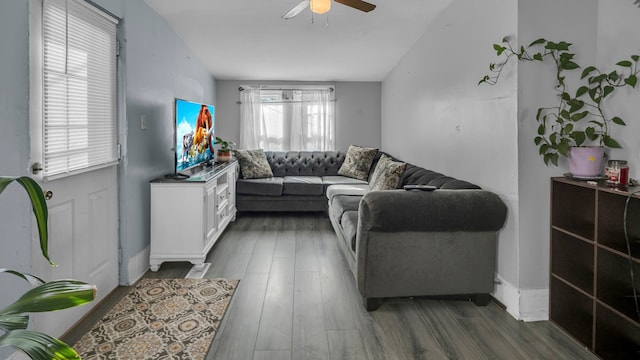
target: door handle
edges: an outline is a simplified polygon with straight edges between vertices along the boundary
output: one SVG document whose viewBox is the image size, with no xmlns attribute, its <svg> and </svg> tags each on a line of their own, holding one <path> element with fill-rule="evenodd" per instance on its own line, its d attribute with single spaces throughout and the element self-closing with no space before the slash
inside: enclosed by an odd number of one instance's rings
<svg viewBox="0 0 640 360">
<path fill-rule="evenodd" d="M 38 162 L 36 162 L 32 164 L 31 169 L 32 174 L 37 174 L 41 171 L 43 170 L 42 164 Z"/>
<path fill-rule="evenodd" d="M 48 190 L 44 192 L 45 199 L 48 200 L 52 199 L 53 195 L 53 192 L 50 190 Z"/>
</svg>

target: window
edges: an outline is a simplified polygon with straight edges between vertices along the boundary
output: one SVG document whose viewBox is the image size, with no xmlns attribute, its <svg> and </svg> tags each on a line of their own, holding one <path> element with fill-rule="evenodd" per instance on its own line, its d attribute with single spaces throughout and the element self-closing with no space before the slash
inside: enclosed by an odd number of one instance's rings
<svg viewBox="0 0 640 360">
<path fill-rule="evenodd" d="M 80 0 L 44 0 L 42 10 L 42 124 L 41 137 L 43 177 L 52 179 L 117 164 L 116 79 L 117 44 L 116 39 L 117 20 Z"/>
<path fill-rule="evenodd" d="M 335 99 L 333 87 L 313 87 L 294 89 L 286 89 L 262 87 L 251 87 L 243 86 L 241 90 L 241 125 L 240 148 L 255 149 L 259 148 L 272 151 L 326 151 L 335 149 Z"/>
</svg>

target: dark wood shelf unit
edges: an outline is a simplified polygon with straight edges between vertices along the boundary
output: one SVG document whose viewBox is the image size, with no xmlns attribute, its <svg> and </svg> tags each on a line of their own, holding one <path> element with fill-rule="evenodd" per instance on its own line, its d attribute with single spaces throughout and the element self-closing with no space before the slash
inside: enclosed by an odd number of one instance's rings
<svg viewBox="0 0 640 360">
<path fill-rule="evenodd" d="M 598 260 L 597 285 L 598 283 L 597 299 L 619 312 L 632 321 L 639 321 L 635 307 L 634 296 L 631 284 L 631 278 L 628 258 L 623 257 L 604 249 L 598 249 Z M 634 274 L 640 274 L 640 263 L 633 262 Z M 636 290 L 640 292 L 640 276 L 634 276 Z"/>
<path fill-rule="evenodd" d="M 592 189 L 575 186 L 569 183 L 559 182 L 555 182 L 552 197 L 552 209 L 563 209 L 563 211 L 553 211 L 551 221 L 552 225 L 574 234 L 590 240 L 594 240 L 595 220 L 595 193 Z"/>
<path fill-rule="evenodd" d="M 595 327 L 596 334 L 595 353 L 603 359 L 628 360 L 635 360 L 640 359 L 640 329 L 637 322 L 628 321 L 606 307 L 598 303 L 596 310 L 597 315 L 595 320 L 596 328 Z"/>
<path fill-rule="evenodd" d="M 639 191 L 640 187 L 632 187 L 621 189 L 607 187 L 602 181 L 597 185 L 565 178 L 553 178 L 551 182 L 551 206 L 550 319 L 603 359 L 640 359 L 640 320 L 635 308 L 629 263 L 634 270 L 636 291 L 640 291 L 640 194 L 633 195 L 629 203 L 627 214 L 627 229 L 631 250 L 631 259 L 628 254 L 623 221 L 625 204 L 630 194 Z"/>
<path fill-rule="evenodd" d="M 599 216 L 598 229 L 598 237 L 599 243 L 605 246 L 627 254 L 627 246 L 623 230 L 624 222 L 623 224 L 624 207 L 628 196 L 622 196 L 618 193 L 614 193 L 603 191 L 599 193 L 598 212 Z M 637 259 L 640 258 L 640 199 L 632 198 L 629 204 L 627 214 L 627 229 L 633 256 Z"/>
<path fill-rule="evenodd" d="M 550 284 L 550 293 L 555 294 L 550 299 L 550 318 L 578 340 L 589 347 L 592 341 L 593 333 L 593 302 L 591 297 L 585 295 L 556 277 L 552 277 Z"/>
<path fill-rule="evenodd" d="M 594 245 L 554 229 L 552 232 L 552 253 L 556 255 L 551 258 L 551 272 L 555 275 L 587 293 L 594 294 Z"/>
</svg>

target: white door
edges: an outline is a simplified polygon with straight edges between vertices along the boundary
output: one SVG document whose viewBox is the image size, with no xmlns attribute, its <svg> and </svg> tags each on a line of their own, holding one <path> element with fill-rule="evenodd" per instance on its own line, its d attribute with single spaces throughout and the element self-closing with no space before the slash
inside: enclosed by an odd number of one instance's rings
<svg viewBox="0 0 640 360">
<path fill-rule="evenodd" d="M 32 254 L 32 273 L 46 280 L 61 279 L 76 279 L 97 285 L 97 300 L 86 305 L 61 311 L 38 314 L 33 317 L 33 329 L 58 337 L 65 332 L 118 285 L 118 206 L 116 90 L 116 28 L 117 20 L 81 0 L 31 0 L 30 5 L 30 118 L 31 164 L 44 164 L 44 172 L 34 172 L 44 191 L 53 195 L 47 202 L 49 213 L 49 254 L 56 267 L 51 267 L 41 254 L 34 224 Z"/>
<path fill-rule="evenodd" d="M 34 316 L 34 329 L 55 336 L 60 336 L 96 305 L 118 285 L 118 205 L 117 166 L 110 167 L 57 180 L 42 183 L 43 190 L 52 192 L 52 198 L 47 201 L 49 212 L 49 241 L 50 257 L 57 266 L 51 267 L 41 255 L 36 231 L 34 238 L 32 256 L 33 273 L 47 280 L 72 278 L 96 285 L 98 290 L 97 299 L 93 302 L 83 306 L 50 313 L 38 314 Z"/>
</svg>

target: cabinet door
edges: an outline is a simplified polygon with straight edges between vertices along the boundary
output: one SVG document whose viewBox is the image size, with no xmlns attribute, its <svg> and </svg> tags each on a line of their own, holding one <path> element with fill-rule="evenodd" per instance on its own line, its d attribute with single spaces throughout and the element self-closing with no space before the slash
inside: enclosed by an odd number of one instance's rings
<svg viewBox="0 0 640 360">
<path fill-rule="evenodd" d="M 205 244 L 208 244 L 209 241 L 213 239 L 217 229 L 217 188 L 214 181 L 212 184 L 208 184 L 206 188 L 205 199 L 205 208 L 206 210 L 204 215 L 205 217 Z"/>
<path fill-rule="evenodd" d="M 237 173 L 236 171 L 237 165 L 232 167 L 229 171 L 227 175 L 228 177 L 227 184 L 228 182 L 228 195 L 227 197 L 229 201 L 229 205 L 228 206 L 231 214 L 235 209 L 235 194 L 236 190 L 235 189 L 237 177 Z"/>
</svg>

